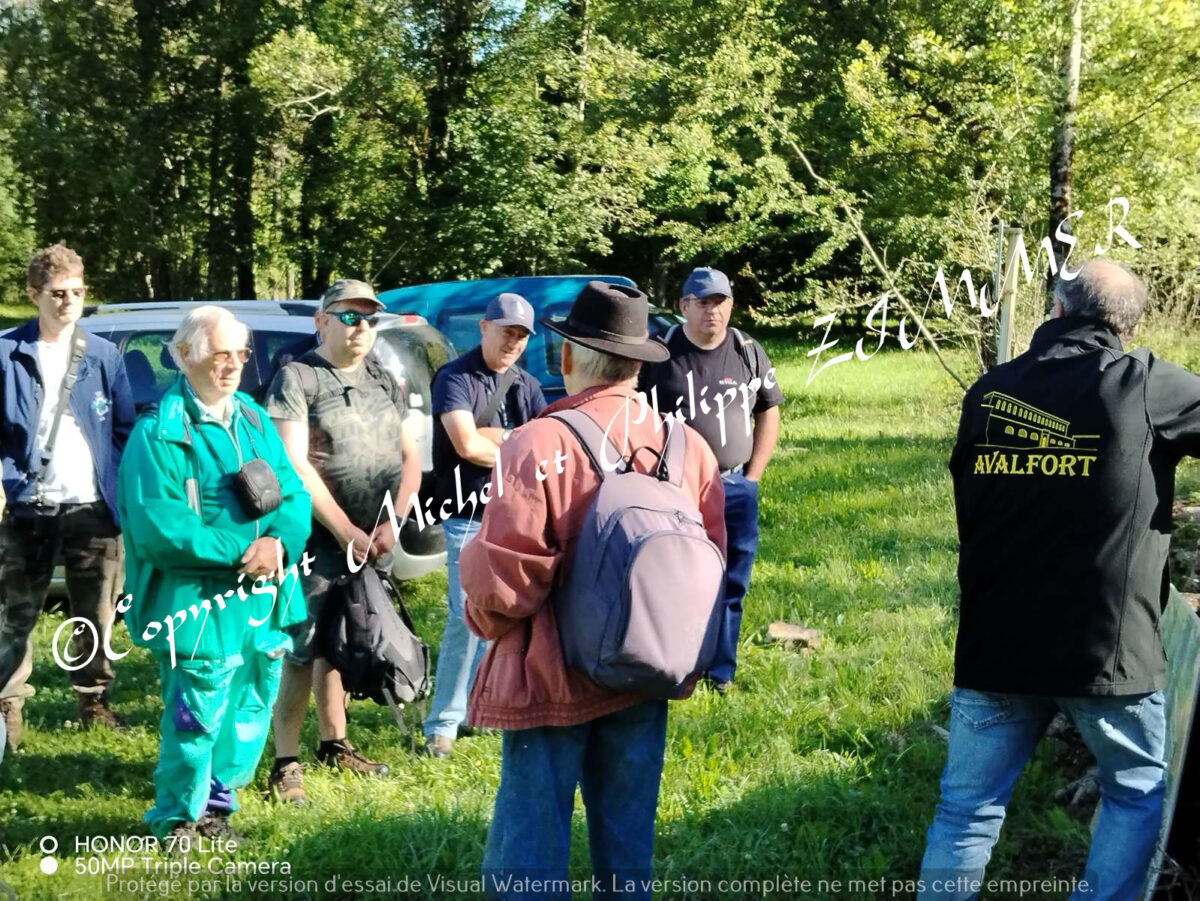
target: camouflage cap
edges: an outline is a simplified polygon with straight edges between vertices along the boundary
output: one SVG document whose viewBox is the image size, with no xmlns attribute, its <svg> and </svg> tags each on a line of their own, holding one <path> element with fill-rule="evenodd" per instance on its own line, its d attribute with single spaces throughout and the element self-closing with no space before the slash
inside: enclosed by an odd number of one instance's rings
<svg viewBox="0 0 1200 901">
<path fill-rule="evenodd" d="M 385 309 L 385 304 L 378 300 L 373 288 L 365 282 L 357 279 L 340 279 L 329 286 L 321 298 L 320 307 L 322 311 L 326 310 L 335 303 L 350 300 L 366 300 L 374 303 L 381 309 Z"/>
</svg>

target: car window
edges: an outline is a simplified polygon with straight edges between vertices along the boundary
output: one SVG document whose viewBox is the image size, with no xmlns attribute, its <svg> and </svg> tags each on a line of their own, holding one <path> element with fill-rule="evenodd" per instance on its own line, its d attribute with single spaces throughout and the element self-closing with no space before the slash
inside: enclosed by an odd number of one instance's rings
<svg viewBox="0 0 1200 901">
<path fill-rule="evenodd" d="M 479 343 L 480 337 L 479 322 L 483 315 L 482 308 L 452 313 L 443 313 L 439 318 L 438 327 L 459 353 L 473 347 Z"/>
<path fill-rule="evenodd" d="M 121 348 L 136 404 L 139 408 L 158 399 L 177 377 L 178 369 L 170 356 L 167 345 L 174 331 L 149 330 L 141 331 L 114 331 L 104 336 Z M 306 335 L 293 331 L 256 330 L 251 333 L 252 357 L 243 370 L 240 385 L 241 390 L 257 398 L 273 376 L 276 356 L 280 351 L 303 340 Z"/>
<path fill-rule="evenodd" d="M 427 411 L 431 409 L 431 385 L 433 374 L 446 362 L 454 356 L 453 350 L 436 330 L 427 326 L 417 326 L 409 328 L 382 330 L 373 351 L 383 365 L 400 381 L 410 406 L 418 406 Z M 419 404 L 413 400 L 413 394 L 420 397 Z"/>
</svg>

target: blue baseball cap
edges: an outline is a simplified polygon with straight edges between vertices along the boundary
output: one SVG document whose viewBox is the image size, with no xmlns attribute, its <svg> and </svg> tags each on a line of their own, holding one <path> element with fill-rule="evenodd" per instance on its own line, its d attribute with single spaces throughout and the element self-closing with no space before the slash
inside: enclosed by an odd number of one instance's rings
<svg viewBox="0 0 1200 901">
<path fill-rule="evenodd" d="M 534 325 L 534 310 L 527 300 L 517 293 L 505 292 L 498 295 L 489 302 L 484 319 L 502 326 L 520 326 L 526 328 L 531 335 L 535 334 Z"/>
<path fill-rule="evenodd" d="M 729 280 L 724 273 L 716 269 L 708 267 L 698 267 L 693 270 L 685 281 L 682 290 L 681 297 L 693 296 L 697 298 L 705 298 L 710 296 L 719 295 L 732 298 L 732 292 Z"/>
</svg>

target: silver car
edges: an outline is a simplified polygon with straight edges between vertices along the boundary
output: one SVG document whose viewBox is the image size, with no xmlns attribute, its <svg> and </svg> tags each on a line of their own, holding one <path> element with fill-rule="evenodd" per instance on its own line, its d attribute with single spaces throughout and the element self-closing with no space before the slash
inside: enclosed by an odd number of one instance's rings
<svg viewBox="0 0 1200 901">
<path fill-rule="evenodd" d="M 87 309 L 78 324 L 86 330 L 113 342 L 122 352 L 138 409 L 156 400 L 179 374 L 166 345 L 187 312 L 201 302 L 150 302 L 134 304 L 109 304 Z M 421 497 L 432 484 L 432 443 L 431 382 L 438 368 L 457 354 L 445 337 L 420 316 L 408 314 L 382 314 L 373 352 L 407 394 L 408 410 L 404 425 L 414 437 L 420 454 L 423 476 Z M 214 303 L 233 312 L 251 330 L 252 354 L 243 371 L 240 389 L 261 400 L 279 365 L 318 344 L 313 315 L 319 304 L 315 301 L 230 301 Z M 399 580 L 418 578 L 445 565 L 444 539 L 440 525 L 432 524 L 421 530 L 411 516 L 405 522 L 394 551 L 393 574 Z M 60 570 L 52 587 L 61 588 Z"/>
</svg>

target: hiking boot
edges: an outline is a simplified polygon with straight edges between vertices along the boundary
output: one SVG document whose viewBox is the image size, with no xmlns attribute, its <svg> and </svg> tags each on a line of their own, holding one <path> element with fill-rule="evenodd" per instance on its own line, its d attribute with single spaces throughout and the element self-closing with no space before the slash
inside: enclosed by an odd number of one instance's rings
<svg viewBox="0 0 1200 901">
<path fill-rule="evenodd" d="M 229 821 L 230 811 L 211 811 L 205 813 L 196 824 L 195 830 L 201 836 L 212 839 L 221 839 L 234 842 L 240 845 L 245 841 L 239 832 L 233 829 Z"/>
<path fill-rule="evenodd" d="M 324 750 L 317 748 L 317 759 L 324 765 L 344 771 L 365 775 L 386 776 L 389 772 L 389 767 L 383 763 L 368 760 L 347 741 L 343 740 L 332 744 Z"/>
<path fill-rule="evenodd" d="M 273 769 L 268 779 L 268 791 L 271 796 L 281 802 L 299 805 L 306 804 L 308 800 L 303 785 L 303 765 L 294 761 Z"/>
<path fill-rule="evenodd" d="M 0 713 L 3 717 L 7 734 L 7 744 L 10 750 L 15 751 L 19 745 L 23 727 L 23 718 L 22 713 L 23 699 L 12 698 L 0 701 Z"/>
<path fill-rule="evenodd" d="M 162 845 L 164 853 L 171 855 L 186 855 L 199 847 L 199 837 L 196 822 L 181 822 L 175 824 L 169 832 L 167 838 Z"/>
<path fill-rule="evenodd" d="M 85 728 L 99 726 L 117 731 L 121 731 L 127 727 L 125 721 L 108 707 L 107 692 L 96 694 L 89 694 L 79 693 L 78 700 L 80 723 Z"/>
<path fill-rule="evenodd" d="M 427 736 L 424 748 L 424 753 L 428 756 L 435 759 L 447 759 L 451 756 L 454 742 L 454 740 L 444 736 L 435 734 Z"/>
</svg>

